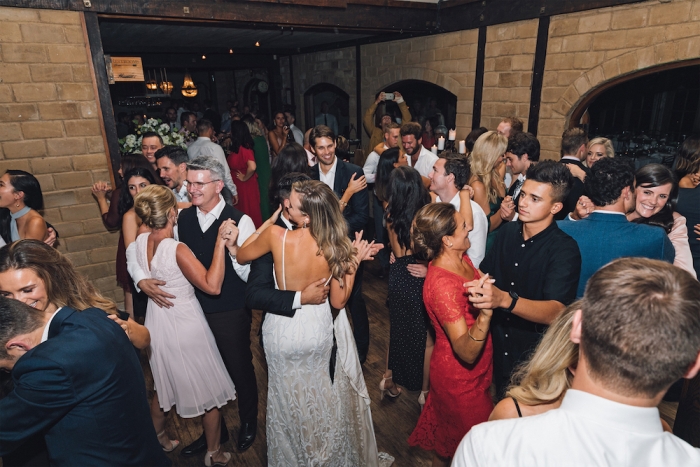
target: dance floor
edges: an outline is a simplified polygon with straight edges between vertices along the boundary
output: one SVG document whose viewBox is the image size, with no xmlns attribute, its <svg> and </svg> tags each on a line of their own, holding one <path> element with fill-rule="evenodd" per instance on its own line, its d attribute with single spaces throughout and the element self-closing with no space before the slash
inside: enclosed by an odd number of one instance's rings
<svg viewBox="0 0 700 467">
<path fill-rule="evenodd" d="M 389 337 L 389 324 L 388 311 L 385 306 L 387 290 L 387 280 L 377 277 L 378 263 L 368 264 L 365 271 L 363 289 L 369 315 L 371 334 L 371 343 L 367 360 L 363 366 L 364 375 L 372 402 L 371 409 L 379 452 L 384 451 L 395 457 L 394 467 L 418 467 L 431 465 L 432 453 L 408 446 L 407 440 L 419 417 L 420 409 L 417 399 L 419 392 L 405 392 L 395 400 L 386 398 L 381 402 L 378 386 L 384 369 Z M 238 452 L 235 446 L 239 425 L 236 402 L 223 408 L 224 419 L 233 437 L 222 447 L 234 454 L 230 466 L 243 466 L 258 467 L 267 466 L 265 426 L 265 415 L 267 391 L 267 368 L 257 334 L 259 329 L 261 313 L 256 311 L 253 315 L 251 338 L 255 369 L 259 388 L 259 409 L 257 438 L 253 446 L 243 453 Z M 181 419 L 173 413 L 168 416 L 166 431 L 172 438 L 181 440 L 181 445 L 174 452 L 169 454 L 174 466 L 202 466 L 203 455 L 190 458 L 180 457 L 180 450 L 202 434 L 200 419 Z M 663 402 L 660 408 L 662 417 L 673 427 L 677 403 Z M 152 388 L 152 378 L 147 360 L 141 355 L 148 386 Z"/>
</svg>

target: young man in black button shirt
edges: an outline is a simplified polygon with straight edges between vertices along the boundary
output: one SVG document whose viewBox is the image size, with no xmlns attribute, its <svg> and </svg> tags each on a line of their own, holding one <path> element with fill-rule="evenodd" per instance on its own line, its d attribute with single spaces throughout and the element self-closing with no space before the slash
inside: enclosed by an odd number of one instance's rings
<svg viewBox="0 0 700 467">
<path fill-rule="evenodd" d="M 551 161 L 543 161 L 529 168 L 519 196 L 519 220 L 503 226 L 492 248 L 487 254 L 480 267 L 484 273 L 489 273 L 496 281 L 491 289 L 473 287 L 469 289 L 470 299 L 477 309 L 495 309 L 491 326 L 494 352 L 494 380 L 499 397 L 503 396 L 508 386 L 512 372 L 518 364 L 527 359 L 536 346 L 547 326 L 575 297 L 581 266 L 581 258 L 577 242 L 559 229 L 553 218 L 561 209 L 570 189 L 572 175 L 564 165 Z"/>
</svg>

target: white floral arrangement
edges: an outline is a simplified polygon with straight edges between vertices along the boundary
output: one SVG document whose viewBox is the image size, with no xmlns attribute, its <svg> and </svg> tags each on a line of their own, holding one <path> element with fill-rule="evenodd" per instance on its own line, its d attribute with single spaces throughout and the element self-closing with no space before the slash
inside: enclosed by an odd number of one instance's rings
<svg viewBox="0 0 700 467">
<path fill-rule="evenodd" d="M 153 132 L 159 135 L 162 139 L 164 145 L 175 145 L 186 149 L 186 141 L 185 136 L 171 129 L 169 124 L 163 122 L 159 119 L 150 118 L 142 125 L 136 129 L 136 134 L 128 134 L 125 138 L 119 139 L 120 149 L 122 153 L 141 153 L 141 144 L 144 133 Z"/>
</svg>

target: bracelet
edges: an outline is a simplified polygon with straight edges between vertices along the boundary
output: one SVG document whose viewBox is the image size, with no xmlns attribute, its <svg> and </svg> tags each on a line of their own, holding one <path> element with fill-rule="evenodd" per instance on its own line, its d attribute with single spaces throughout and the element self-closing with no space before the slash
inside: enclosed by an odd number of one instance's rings
<svg viewBox="0 0 700 467">
<path fill-rule="evenodd" d="M 252 234 L 261 235 L 261 233 L 257 231 L 256 231 Z"/>
<path fill-rule="evenodd" d="M 468 333 L 469 338 L 476 342 L 482 342 L 486 340 L 487 338 L 487 336 L 486 336 L 482 339 L 478 339 L 474 338 L 471 334 L 471 328 L 468 328 Z M 483 332 L 483 330 L 481 330 L 477 325 L 477 329 L 478 329 Z M 476 324 L 475 325 L 476 327 Z"/>
<path fill-rule="evenodd" d="M 339 204 L 343 207 L 347 207 L 348 205 L 349 204 L 341 200 L 339 200 Z"/>
</svg>

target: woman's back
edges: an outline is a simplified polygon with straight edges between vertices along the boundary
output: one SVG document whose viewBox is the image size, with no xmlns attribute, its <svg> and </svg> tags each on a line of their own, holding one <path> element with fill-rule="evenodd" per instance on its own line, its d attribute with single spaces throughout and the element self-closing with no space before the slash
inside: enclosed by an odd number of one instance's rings
<svg viewBox="0 0 700 467">
<path fill-rule="evenodd" d="M 323 254 L 317 254 L 319 247 L 308 229 L 298 229 L 291 231 L 274 225 L 272 250 L 277 280 L 279 289 L 299 291 L 303 290 L 312 283 L 322 278 L 328 279 L 331 274 L 329 266 Z"/>
</svg>

